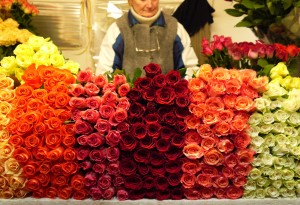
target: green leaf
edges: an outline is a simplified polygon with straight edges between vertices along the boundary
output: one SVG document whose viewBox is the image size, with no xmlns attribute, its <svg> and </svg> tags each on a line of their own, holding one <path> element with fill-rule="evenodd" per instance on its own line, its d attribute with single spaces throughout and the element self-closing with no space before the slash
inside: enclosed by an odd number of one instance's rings
<svg viewBox="0 0 300 205">
<path fill-rule="evenodd" d="M 182 68 L 177 71 L 179 71 L 182 78 L 186 77 L 185 76 L 186 70 L 188 69 L 184 68 Z"/>
<path fill-rule="evenodd" d="M 293 0 L 281 0 L 281 2 L 283 6 L 284 9 L 286 10 L 292 6 L 293 4 Z"/>
<path fill-rule="evenodd" d="M 296 2 L 295 2 L 292 4 L 296 7 L 300 7 L 300 1 Z"/>
<path fill-rule="evenodd" d="M 269 63 L 266 59 L 260 58 L 257 63 L 259 66 L 264 67 L 268 65 Z"/>
<path fill-rule="evenodd" d="M 244 21 L 244 20 L 240 22 L 235 25 L 237 27 L 246 27 L 250 28 L 254 26 L 254 24 L 253 23 L 249 21 Z"/>
<path fill-rule="evenodd" d="M 269 64 L 265 66 L 261 71 L 260 73 L 259 71 L 259 75 L 268 76 L 270 72 L 270 70 L 276 65 L 274 64 Z"/>
<path fill-rule="evenodd" d="M 141 76 L 142 72 L 143 71 L 139 68 L 136 68 L 134 72 L 134 76 L 133 77 L 132 82 L 136 82 L 134 81 Z"/>
<path fill-rule="evenodd" d="M 235 9 L 225 9 L 225 12 L 231 16 L 235 17 L 239 17 L 243 15 L 244 14 L 246 14 Z"/>
<path fill-rule="evenodd" d="M 257 2 L 252 1 L 254 0 L 245 0 L 241 1 L 241 5 L 242 3 L 246 8 L 251 9 L 258 9 L 263 8 L 265 7 L 264 2 L 265 1 L 259 1 L 259 3 Z"/>
</svg>

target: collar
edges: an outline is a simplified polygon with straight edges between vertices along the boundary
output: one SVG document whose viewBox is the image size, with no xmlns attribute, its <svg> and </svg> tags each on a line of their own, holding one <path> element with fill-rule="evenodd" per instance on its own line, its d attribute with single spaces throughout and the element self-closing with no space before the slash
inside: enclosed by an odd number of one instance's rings
<svg viewBox="0 0 300 205">
<path fill-rule="evenodd" d="M 156 21 L 151 24 L 151 26 L 155 25 L 163 27 L 166 25 L 165 19 L 162 11 L 159 17 L 158 17 Z M 128 14 L 128 18 L 130 28 L 131 27 L 135 25 L 140 23 L 133 15 L 129 9 Z"/>
</svg>

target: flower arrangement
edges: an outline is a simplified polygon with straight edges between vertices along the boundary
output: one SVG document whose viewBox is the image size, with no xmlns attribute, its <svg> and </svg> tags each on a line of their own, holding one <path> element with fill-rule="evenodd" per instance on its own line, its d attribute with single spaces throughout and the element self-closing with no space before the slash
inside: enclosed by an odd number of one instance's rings
<svg viewBox="0 0 300 205">
<path fill-rule="evenodd" d="M 34 28 L 31 23 L 32 17 L 38 14 L 38 10 L 35 6 L 31 4 L 26 0 L 6 0 L 0 2 L 0 30 L 1 34 L 0 41 L 0 60 L 6 56 L 10 56 L 14 55 L 13 52 L 14 48 L 20 43 L 25 43 L 30 35 L 35 33 Z"/>
<path fill-rule="evenodd" d="M 268 197 L 275 198 L 279 197 L 292 198 L 300 196 L 299 185 L 299 169 L 300 151 L 299 138 L 300 116 L 299 112 L 300 108 L 300 79 L 295 77 L 290 77 L 287 67 L 283 63 L 279 63 L 270 72 L 271 80 L 269 83 L 269 89 L 259 98 L 255 99 L 256 108 L 256 112 L 251 115 L 248 121 L 250 125 L 249 135 L 251 136 L 251 148 L 255 150 L 257 154 L 252 164 L 254 168 L 250 173 L 248 177 L 248 181 L 245 187 L 244 198 L 263 198 Z"/>
<path fill-rule="evenodd" d="M 232 42 L 231 37 L 227 37 L 215 35 L 210 43 L 205 37 L 202 41 L 202 53 L 207 56 L 208 62 L 206 62 L 215 68 L 218 67 L 230 68 L 245 69 L 252 69 L 258 72 L 258 75 L 268 76 L 271 68 L 275 66 L 278 62 L 284 62 L 288 68 L 291 75 L 295 76 L 299 75 L 298 65 L 297 59 L 300 54 L 300 48 L 295 45 L 288 45 L 286 46 L 278 43 L 270 44 L 266 44 L 261 41 L 256 41 L 256 43 L 248 42 Z"/>
</svg>

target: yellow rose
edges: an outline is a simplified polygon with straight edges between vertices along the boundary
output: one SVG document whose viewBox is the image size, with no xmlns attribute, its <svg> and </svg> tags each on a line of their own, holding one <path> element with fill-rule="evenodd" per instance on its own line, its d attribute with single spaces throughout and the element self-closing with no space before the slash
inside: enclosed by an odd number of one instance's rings
<svg viewBox="0 0 300 205">
<path fill-rule="evenodd" d="M 204 76 L 208 76 L 205 74 L 209 74 L 209 77 L 212 73 L 212 69 L 213 70 L 210 64 L 202 64 L 198 70 L 195 75 L 196 77 L 200 77 L 200 75 L 204 74 Z"/>
<path fill-rule="evenodd" d="M 16 68 L 15 71 L 15 73 L 14 74 L 17 79 L 22 83 L 22 77 L 24 73 L 24 69 L 20 68 Z"/>
<path fill-rule="evenodd" d="M 23 189 L 15 189 L 17 190 L 13 190 L 14 196 L 17 198 L 22 198 L 26 197 L 26 196 L 29 192 Z"/>
<path fill-rule="evenodd" d="M 14 158 L 10 158 L 8 159 L 4 162 L 5 174 L 8 175 L 14 175 L 19 176 L 22 172 L 22 170 L 20 165 Z"/>
<path fill-rule="evenodd" d="M 6 88 L 13 89 L 14 87 L 14 80 L 12 78 L 4 76 L 5 77 L 0 77 L 0 89 L 4 89 Z"/>
<path fill-rule="evenodd" d="M 40 47 L 39 51 L 44 53 L 51 54 L 59 53 L 58 48 L 56 45 L 51 42 L 47 42 L 45 43 Z"/>
<path fill-rule="evenodd" d="M 34 36 L 30 36 L 27 42 L 27 44 L 31 46 L 36 51 L 38 51 L 42 45 L 43 45 L 50 39 L 46 39 L 40 36 L 32 35 Z"/>
<path fill-rule="evenodd" d="M 57 53 L 55 54 L 50 55 L 50 60 L 51 64 L 55 67 L 59 67 L 64 65 L 65 61 L 64 56 L 60 54 Z"/>
<path fill-rule="evenodd" d="M 2 129 L 1 131 L 0 129 L 0 142 L 7 142 L 11 136 L 11 135 L 6 129 Z M 0 173 L 1 175 L 1 171 Z"/>
<path fill-rule="evenodd" d="M 3 164 L 1 160 L 0 169 L 0 176 L 3 175 L 3 174 L 5 170 L 5 167 L 4 169 Z M 1 188 L 0 187 L 0 189 L 1 189 Z"/>
<path fill-rule="evenodd" d="M 24 187 L 25 186 L 26 178 L 21 176 L 9 176 L 8 179 L 8 183 L 10 187 L 14 190 L 16 189 L 20 189 Z"/>
<path fill-rule="evenodd" d="M 0 129 L 3 129 L 3 126 L 7 126 L 7 125 L 9 122 L 9 118 L 8 118 L 4 115 L 0 113 Z M 1 159 L 1 154 L 0 156 Z M 0 152 L 1 153 L 1 149 Z"/>
<path fill-rule="evenodd" d="M 47 66 L 51 65 L 50 58 L 50 54 L 45 52 L 39 51 L 38 51 L 33 55 L 32 60 L 36 65 L 37 66 L 41 65 L 45 65 Z"/>
<path fill-rule="evenodd" d="M 25 55 L 20 55 L 16 56 L 16 61 L 18 66 L 22 68 L 26 68 L 33 63 L 32 55 L 28 55 L 24 54 Z M 15 68 L 16 69 L 19 67 Z"/>
<path fill-rule="evenodd" d="M 273 79 L 280 76 L 284 77 L 288 75 L 289 73 L 289 72 L 286 65 L 284 64 L 286 63 L 280 62 L 277 65 L 271 69 L 270 74 L 271 79 Z"/>
<path fill-rule="evenodd" d="M 300 78 L 298 77 L 294 77 L 292 78 L 291 87 L 293 88 L 300 89 Z"/>
<path fill-rule="evenodd" d="M 68 61 L 64 64 L 65 65 L 58 67 L 61 69 L 65 69 L 69 70 L 72 74 L 77 74 L 79 70 L 80 66 L 80 64 L 71 60 L 70 60 Z"/>
<path fill-rule="evenodd" d="M 0 197 L 1 198 L 8 199 L 12 199 L 14 197 L 13 193 L 14 193 L 12 188 L 8 188 L 10 189 L 6 189 L 6 190 L 1 192 Z"/>
<path fill-rule="evenodd" d="M 7 178 L 1 175 L 0 176 L 0 190 L 4 190 L 8 188 L 9 187 L 8 184 Z M 1 195 L 0 197 L 1 199 Z"/>
<path fill-rule="evenodd" d="M 275 78 L 270 81 L 269 84 L 272 84 L 281 85 L 281 81 L 284 79 L 280 76 L 279 76 Z"/>
<path fill-rule="evenodd" d="M 21 55 L 24 56 L 22 55 L 31 56 L 35 53 L 34 52 L 33 47 L 29 45 L 25 44 L 20 44 L 15 48 L 14 53 L 17 56 Z"/>
<path fill-rule="evenodd" d="M 11 157 L 13 153 L 14 149 L 14 147 L 8 143 L 6 142 L 1 142 L 0 145 L 0 159 L 6 159 Z"/>
<path fill-rule="evenodd" d="M 4 57 L 1 61 L 0 63 L 3 68 L 6 69 L 12 69 L 16 67 L 17 65 L 17 64 L 16 60 L 14 56 L 6 56 L 8 57 Z"/>
<path fill-rule="evenodd" d="M 11 102 L 14 100 L 15 96 L 15 90 L 13 90 L 6 88 L 2 88 L 4 89 L 0 89 L 0 101 L 4 101 Z"/>
<path fill-rule="evenodd" d="M 291 88 L 292 78 L 291 76 L 286 76 L 285 79 L 284 77 L 280 83 L 281 86 L 288 90 L 292 89 Z"/>
</svg>

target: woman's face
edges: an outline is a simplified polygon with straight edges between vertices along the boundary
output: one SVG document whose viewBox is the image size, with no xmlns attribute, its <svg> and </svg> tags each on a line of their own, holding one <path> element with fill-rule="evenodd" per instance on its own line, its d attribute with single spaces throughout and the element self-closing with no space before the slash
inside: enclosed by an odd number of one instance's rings
<svg viewBox="0 0 300 205">
<path fill-rule="evenodd" d="M 155 15 L 158 11 L 158 8 L 159 0 L 128 0 L 129 4 L 130 5 L 131 5 L 136 13 L 144 17 L 151 17 Z"/>
</svg>

